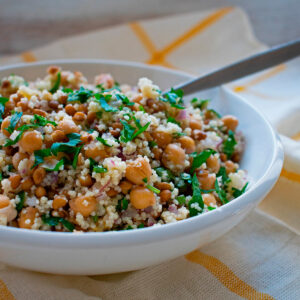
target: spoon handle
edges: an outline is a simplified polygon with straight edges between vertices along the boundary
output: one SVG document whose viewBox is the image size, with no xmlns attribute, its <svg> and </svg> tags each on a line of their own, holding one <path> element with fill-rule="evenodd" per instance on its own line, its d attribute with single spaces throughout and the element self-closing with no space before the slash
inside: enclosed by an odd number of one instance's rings
<svg viewBox="0 0 300 300">
<path fill-rule="evenodd" d="M 268 68 L 279 64 L 296 57 L 300 55 L 300 40 L 296 40 L 272 48 L 249 57 L 241 60 L 235 63 L 229 65 L 205 75 L 184 83 L 178 85 L 173 88 L 176 89 L 182 89 L 185 95 L 193 93 L 206 89 L 218 86 L 232 81 Z"/>
</svg>

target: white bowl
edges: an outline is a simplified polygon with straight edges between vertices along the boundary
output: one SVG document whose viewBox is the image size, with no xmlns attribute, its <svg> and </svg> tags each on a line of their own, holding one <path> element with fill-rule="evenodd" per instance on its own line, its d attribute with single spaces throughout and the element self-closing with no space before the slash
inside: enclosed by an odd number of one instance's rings
<svg viewBox="0 0 300 300">
<path fill-rule="evenodd" d="M 222 114 L 232 114 L 238 117 L 240 122 L 239 129 L 243 131 L 246 139 L 246 148 L 240 166 L 248 171 L 250 182 L 249 190 L 240 197 L 217 209 L 201 215 L 178 222 L 156 227 L 134 230 L 78 234 L 29 230 L 10 227 L 0 226 L 0 260 L 10 265 L 27 269 L 51 273 L 70 274 L 105 274 L 139 269 L 181 256 L 216 239 L 228 231 L 242 220 L 266 195 L 275 183 L 281 171 L 283 160 L 283 152 L 279 138 L 261 113 L 248 103 L 224 88 L 217 88 L 200 94 L 204 97 L 212 99 L 212 107 L 216 109 Z M 32 80 L 45 75 L 46 68 L 50 65 L 58 65 L 68 70 L 80 70 L 91 81 L 96 74 L 103 72 L 109 72 L 120 82 L 135 85 L 140 77 L 147 77 L 151 79 L 163 89 L 167 88 L 191 78 L 191 76 L 177 71 L 135 63 L 99 60 L 61 60 L 18 65 L 0 68 L 0 78 L 13 73 L 23 76 L 27 79 Z"/>
</svg>

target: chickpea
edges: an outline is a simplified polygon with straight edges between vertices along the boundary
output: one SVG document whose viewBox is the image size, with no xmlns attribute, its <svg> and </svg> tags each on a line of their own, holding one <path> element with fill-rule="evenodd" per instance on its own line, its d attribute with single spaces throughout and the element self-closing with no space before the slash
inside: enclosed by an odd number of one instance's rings
<svg viewBox="0 0 300 300">
<path fill-rule="evenodd" d="M 113 87 L 115 83 L 115 82 L 113 78 L 110 74 L 102 73 L 104 74 L 99 74 L 99 75 L 95 77 L 95 83 L 96 85 L 101 84 L 105 89 L 109 89 Z"/>
<path fill-rule="evenodd" d="M 84 176 L 80 176 L 79 179 L 81 185 L 87 187 L 89 187 L 93 185 L 93 181 L 90 175 L 88 174 Z"/>
<path fill-rule="evenodd" d="M 214 174 L 210 174 L 205 172 L 201 172 L 201 170 L 197 175 L 198 180 L 201 188 L 205 190 L 209 190 L 214 188 L 216 179 L 216 175 Z"/>
<path fill-rule="evenodd" d="M 89 112 L 87 116 L 87 122 L 90 124 L 92 124 L 97 117 L 97 114 L 94 112 Z"/>
<path fill-rule="evenodd" d="M 192 131 L 192 136 L 195 140 L 199 141 L 204 139 L 208 136 L 207 135 L 204 131 L 196 129 Z"/>
<path fill-rule="evenodd" d="M 162 191 L 161 191 L 159 195 L 160 197 L 160 201 L 161 203 L 165 203 L 169 201 L 171 198 L 171 191 L 169 190 L 164 190 Z"/>
<path fill-rule="evenodd" d="M 226 162 L 227 160 L 227 155 L 223 153 L 220 153 L 220 158 L 222 162 Z"/>
<path fill-rule="evenodd" d="M 202 126 L 201 121 L 195 119 L 191 117 L 191 118 L 189 122 L 189 127 L 194 130 L 194 129 L 201 130 L 202 128 Z"/>
<path fill-rule="evenodd" d="M 24 102 L 26 101 L 21 101 L 16 104 L 17 107 L 21 107 L 22 111 L 25 112 L 28 108 L 28 101 Z"/>
<path fill-rule="evenodd" d="M 0 209 L 4 208 L 10 205 L 10 200 L 7 196 L 3 195 L 0 195 Z"/>
<path fill-rule="evenodd" d="M 75 213 L 79 213 L 83 216 L 85 217 L 89 216 L 92 212 L 96 211 L 97 207 L 97 201 L 95 197 L 89 196 L 80 196 L 70 201 L 69 204 L 71 208 Z"/>
<path fill-rule="evenodd" d="M 58 129 L 64 132 L 66 135 L 72 133 L 77 133 L 79 132 L 79 128 L 77 126 L 72 120 L 67 119 L 65 120 L 60 121 L 57 127 L 57 129 Z"/>
<path fill-rule="evenodd" d="M 59 102 L 55 100 L 50 100 L 48 104 L 50 108 L 54 110 L 58 109 L 59 103 Z"/>
<path fill-rule="evenodd" d="M 165 167 L 169 167 L 170 163 L 176 166 L 180 166 L 180 167 L 184 166 L 185 158 L 185 153 L 183 149 L 179 146 L 175 144 L 169 144 L 164 151 L 162 158 L 162 161 Z"/>
<path fill-rule="evenodd" d="M 88 110 L 87 106 L 85 104 L 82 104 L 78 105 L 78 111 L 81 112 L 85 112 L 83 113 L 87 114 Z"/>
<path fill-rule="evenodd" d="M 127 163 L 125 178 L 126 176 L 126 179 L 135 184 L 141 185 L 145 183 L 144 182 L 143 179 L 147 179 L 148 182 L 152 173 L 151 167 L 148 161 L 144 158 L 139 157 L 141 158 L 137 158 L 135 161 Z"/>
<path fill-rule="evenodd" d="M 14 110 L 15 106 L 15 102 L 11 99 L 9 101 L 5 103 L 5 108 L 7 111 L 11 111 Z"/>
<path fill-rule="evenodd" d="M 196 147 L 195 144 L 194 140 L 190 137 L 186 136 L 183 136 L 179 138 L 178 141 L 181 145 L 181 146 L 185 151 L 188 154 L 195 152 Z"/>
<path fill-rule="evenodd" d="M 92 158 L 96 160 L 98 159 L 102 159 L 108 157 L 108 155 L 106 151 L 102 149 L 100 149 L 95 146 L 91 147 L 88 147 L 85 151 L 85 156 L 89 158 Z"/>
<path fill-rule="evenodd" d="M 202 196 L 204 204 L 208 206 L 216 206 L 217 203 L 216 200 L 215 196 L 211 193 L 207 194 L 203 194 Z"/>
<path fill-rule="evenodd" d="M 155 187 L 159 189 L 160 190 L 171 190 L 171 185 L 169 183 L 165 182 L 157 182 L 156 184 L 155 182 Z"/>
<path fill-rule="evenodd" d="M 66 138 L 66 137 L 65 133 L 61 130 L 55 130 L 51 135 L 53 143 L 54 142 L 61 142 L 65 140 Z"/>
<path fill-rule="evenodd" d="M 120 183 L 120 187 L 122 191 L 123 194 L 127 194 L 132 187 L 132 183 L 128 181 L 125 180 Z"/>
<path fill-rule="evenodd" d="M 122 130 L 123 126 L 120 122 L 116 122 L 111 125 L 111 126 L 113 129 L 117 129 Z"/>
<path fill-rule="evenodd" d="M 172 142 L 172 135 L 170 133 L 162 131 L 154 131 L 152 135 L 155 141 L 160 148 L 164 148 L 169 144 Z"/>
<path fill-rule="evenodd" d="M 5 118 L 2 122 L 1 126 L 1 130 L 4 135 L 8 137 L 10 136 L 10 133 L 5 129 L 9 127 L 10 123 L 10 121 L 11 117 L 9 116 Z"/>
<path fill-rule="evenodd" d="M 212 173 L 218 173 L 220 168 L 220 161 L 217 155 L 213 155 L 209 156 L 209 157 L 206 162 L 208 168 L 208 170 L 209 168 Z"/>
<path fill-rule="evenodd" d="M 32 207 L 28 207 L 24 209 L 23 209 L 18 220 L 18 224 L 20 228 L 31 229 L 35 221 L 35 219 L 37 216 L 38 212 L 37 208 Z"/>
<path fill-rule="evenodd" d="M 42 134 L 38 131 L 34 130 L 32 131 L 28 131 L 23 134 L 21 139 L 19 142 L 20 147 L 25 151 L 29 153 L 33 153 L 35 150 L 39 150 L 42 148 L 43 142 Z"/>
<path fill-rule="evenodd" d="M 140 104 L 140 102 L 143 98 L 144 97 L 140 94 L 138 95 L 137 95 L 132 99 L 132 103 L 133 102 Z"/>
<path fill-rule="evenodd" d="M 65 196 L 61 195 L 63 196 L 56 196 L 53 201 L 52 204 L 53 209 L 57 210 L 58 209 L 63 207 L 67 204 L 67 200 Z"/>
<path fill-rule="evenodd" d="M 226 172 L 227 174 L 232 173 L 236 171 L 236 167 L 235 163 L 234 163 L 230 160 L 229 160 L 225 162 L 225 166 Z"/>
<path fill-rule="evenodd" d="M 76 112 L 76 110 L 73 105 L 69 104 L 65 106 L 65 111 L 68 115 L 73 116 L 74 116 L 74 115 Z"/>
<path fill-rule="evenodd" d="M 56 66 L 50 66 L 49 68 L 48 66 L 47 73 L 50 75 L 55 75 L 60 71 L 60 67 Z"/>
<path fill-rule="evenodd" d="M 9 179 L 12 189 L 17 189 L 19 186 L 21 182 L 22 177 L 20 176 L 22 175 L 16 174 L 15 175 L 11 175 L 9 178 Z"/>
<path fill-rule="evenodd" d="M 44 187 L 40 186 L 38 186 L 35 192 L 36 197 L 39 198 L 40 198 L 46 195 L 46 191 Z"/>
<path fill-rule="evenodd" d="M 108 190 L 106 194 L 108 195 L 106 196 L 112 197 L 116 196 L 118 193 L 116 190 L 112 189 Z"/>
<path fill-rule="evenodd" d="M 32 179 L 29 177 L 25 179 L 23 179 L 23 181 L 21 183 L 21 189 L 25 191 L 29 191 L 33 185 L 34 184 Z"/>
<path fill-rule="evenodd" d="M 231 115 L 227 115 L 225 116 L 221 119 L 223 122 L 226 128 L 229 130 L 235 131 L 235 130 L 238 125 L 238 119 L 235 117 Z"/>
<path fill-rule="evenodd" d="M 93 136 L 91 134 L 87 133 L 83 133 L 81 136 L 81 138 L 80 138 L 83 143 L 89 143 L 93 140 Z"/>
<path fill-rule="evenodd" d="M 153 155 L 154 153 L 154 157 L 156 160 L 160 160 L 162 156 L 163 150 L 157 147 L 156 147 L 152 149 Z"/>
<path fill-rule="evenodd" d="M 86 117 L 85 113 L 81 112 L 76 112 L 73 117 L 73 121 L 78 122 L 83 122 L 86 118 Z"/>
<path fill-rule="evenodd" d="M 29 158 L 28 154 L 20 152 L 18 152 L 14 154 L 12 158 L 12 163 L 15 169 L 17 170 L 20 162 L 24 159 Z"/>
<path fill-rule="evenodd" d="M 46 172 L 44 168 L 38 167 L 33 173 L 33 180 L 36 185 L 37 185 L 41 184 L 46 175 Z"/>
<path fill-rule="evenodd" d="M 155 204 L 155 196 L 153 192 L 152 192 L 148 189 L 144 187 L 136 187 L 132 189 L 130 193 L 130 201 L 133 207 L 134 207 L 137 209 L 144 209 Z"/>
</svg>

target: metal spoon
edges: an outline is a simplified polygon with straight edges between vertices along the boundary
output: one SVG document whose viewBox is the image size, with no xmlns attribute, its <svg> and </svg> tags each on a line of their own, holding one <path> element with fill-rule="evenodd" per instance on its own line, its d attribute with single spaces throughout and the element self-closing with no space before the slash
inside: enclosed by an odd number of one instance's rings
<svg viewBox="0 0 300 300">
<path fill-rule="evenodd" d="M 173 88 L 176 89 L 182 89 L 185 95 L 191 94 L 202 90 L 218 86 L 232 81 L 279 64 L 296 57 L 300 55 L 300 40 L 296 40 L 291 42 L 280 45 L 267 50 L 249 57 L 200 77 L 178 85 Z"/>
</svg>

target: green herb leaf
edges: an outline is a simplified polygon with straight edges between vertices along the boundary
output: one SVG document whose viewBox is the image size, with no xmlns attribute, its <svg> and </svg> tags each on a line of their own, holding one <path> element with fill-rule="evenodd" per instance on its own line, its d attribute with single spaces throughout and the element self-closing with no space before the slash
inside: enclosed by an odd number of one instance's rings
<svg viewBox="0 0 300 300">
<path fill-rule="evenodd" d="M 155 170 L 157 174 L 162 180 L 162 181 L 169 182 L 176 177 L 174 175 L 169 169 L 166 169 L 162 167 L 158 167 L 156 168 L 155 169 Z"/>
<path fill-rule="evenodd" d="M 79 147 L 77 147 L 75 151 L 73 160 L 72 165 L 73 169 L 76 169 L 78 160 L 78 156 L 83 146 Z"/>
<path fill-rule="evenodd" d="M 222 117 L 218 112 L 213 109 L 208 109 L 207 111 L 211 112 L 213 114 L 218 118 L 220 119 Z"/>
<path fill-rule="evenodd" d="M 44 158 L 50 156 L 51 156 L 51 149 L 40 149 L 42 150 L 38 150 L 34 151 L 34 153 L 35 159 L 34 164 L 32 168 L 33 168 L 38 165 L 44 162 Z"/>
<path fill-rule="evenodd" d="M 61 80 L 61 74 L 59 71 L 57 74 L 57 78 L 53 86 L 50 90 L 50 93 L 54 94 L 59 88 Z"/>
<path fill-rule="evenodd" d="M 42 217 L 43 224 L 44 223 L 50 226 L 57 226 L 59 222 L 60 223 L 68 230 L 72 232 L 73 230 L 74 232 L 75 227 L 72 223 L 63 218 L 59 217 L 56 217 L 44 215 Z"/>
<path fill-rule="evenodd" d="M 132 139 L 132 140 L 142 133 L 147 130 L 147 129 L 151 123 L 152 122 L 148 122 L 146 125 L 138 129 L 138 131 L 133 134 Z"/>
<path fill-rule="evenodd" d="M 25 199 L 25 193 L 26 192 L 22 191 L 18 193 L 18 196 L 20 200 L 16 205 L 16 209 L 19 213 L 21 211 L 24 205 Z"/>
<path fill-rule="evenodd" d="M 97 165 L 97 163 L 93 158 L 89 158 L 90 163 L 90 167 L 88 168 L 90 168 L 90 172 L 94 171 L 93 170 L 93 167 Z"/>
<path fill-rule="evenodd" d="M 219 171 L 216 176 L 219 177 L 221 176 L 222 178 L 222 183 L 225 187 L 231 180 L 228 176 L 226 172 L 226 168 L 222 166 L 223 167 L 220 167 Z"/>
<path fill-rule="evenodd" d="M 112 145 L 111 145 L 106 141 L 108 140 L 106 140 L 101 137 L 97 137 L 96 139 L 104 145 L 108 147 L 112 147 Z"/>
<path fill-rule="evenodd" d="M 47 120 L 45 117 L 35 114 L 33 119 L 31 121 L 32 124 L 39 126 L 46 126 L 48 124 L 52 124 L 53 126 L 57 126 L 57 123 L 53 121 Z"/>
<path fill-rule="evenodd" d="M 148 184 L 145 186 L 151 191 L 154 193 L 159 194 L 160 192 L 160 190 Z"/>
<path fill-rule="evenodd" d="M 226 154 L 228 158 L 231 158 L 232 154 L 233 154 L 235 149 L 234 150 L 236 143 L 237 145 L 233 131 L 229 130 L 228 133 L 228 137 L 223 143 L 223 152 Z"/>
<path fill-rule="evenodd" d="M 74 91 L 70 94 L 68 96 L 68 101 L 71 102 L 78 102 L 83 103 L 87 102 L 87 100 L 93 96 L 93 91 L 85 89 L 86 88 L 80 87 L 80 89 L 76 91 Z"/>
<path fill-rule="evenodd" d="M 157 144 L 155 141 L 148 141 L 148 144 L 150 148 L 152 148 L 158 145 Z"/>
<path fill-rule="evenodd" d="M 191 217 L 195 216 L 203 212 L 204 204 L 201 194 L 201 192 L 198 179 L 197 178 L 196 174 L 195 173 L 192 179 L 192 186 L 193 194 L 192 198 L 189 202 L 188 204 L 189 212 Z"/>
<path fill-rule="evenodd" d="M 179 126 L 180 126 L 180 124 L 177 120 L 176 122 L 176 119 L 172 117 L 168 117 L 167 120 L 167 122 L 170 122 L 175 124 Z"/>
<path fill-rule="evenodd" d="M 210 211 L 214 210 L 215 209 L 217 208 L 209 206 L 206 208 Z"/>
<path fill-rule="evenodd" d="M 97 216 L 92 216 L 92 218 L 94 222 L 94 223 L 98 223 L 99 217 Z"/>
<path fill-rule="evenodd" d="M 6 102 L 10 101 L 9 100 L 8 98 L 4 97 L 0 97 L 0 122 L 1 122 L 3 121 L 2 116 L 5 110 L 5 106 Z"/>
<path fill-rule="evenodd" d="M 71 153 L 76 153 L 76 149 L 75 146 L 81 142 L 80 136 L 81 135 L 76 133 L 72 133 L 67 135 L 69 141 L 65 143 L 56 143 L 52 144 L 51 148 L 51 152 L 55 155 L 56 155 L 60 152 Z"/>
<path fill-rule="evenodd" d="M 128 106 L 132 106 L 136 103 L 130 101 L 127 96 L 126 96 L 123 94 L 116 94 L 115 97 L 119 100 L 121 100 L 123 104 Z"/>
<path fill-rule="evenodd" d="M 99 166 L 94 166 L 93 168 L 93 172 L 98 173 L 106 173 L 108 171 L 107 168 L 103 167 L 105 166 L 97 165 Z"/>
<path fill-rule="evenodd" d="M 144 224 L 140 223 L 142 224 L 140 224 L 136 227 L 140 229 L 145 227 Z"/>
<path fill-rule="evenodd" d="M 16 125 L 19 121 L 21 118 L 23 114 L 22 112 L 15 112 L 11 117 L 10 123 L 8 127 L 4 129 L 6 129 L 10 134 L 12 134 L 14 130 Z"/>
<path fill-rule="evenodd" d="M 210 99 L 201 99 L 193 98 L 191 101 L 192 106 L 195 108 L 200 108 L 202 110 L 206 109 L 210 101 Z"/>
<path fill-rule="evenodd" d="M 221 200 L 222 204 L 224 204 L 228 203 L 227 197 L 226 196 L 226 192 L 222 189 L 220 188 L 219 184 L 218 179 L 216 179 L 215 184 L 215 190 L 218 195 L 220 200 Z"/>
<path fill-rule="evenodd" d="M 54 168 L 45 168 L 46 171 L 60 171 L 62 166 L 64 166 L 65 162 L 65 158 L 62 158 L 55 166 Z"/>
<path fill-rule="evenodd" d="M 118 212 L 122 212 L 120 211 L 125 210 L 128 208 L 128 204 L 129 204 L 127 199 L 123 198 L 124 199 L 118 200 L 118 205 L 117 203 L 116 209 Z"/>
<path fill-rule="evenodd" d="M 217 152 L 211 149 L 205 149 L 205 150 L 195 156 L 194 156 L 190 172 L 191 172 L 191 174 L 204 163 L 205 163 L 208 158 L 213 154 Z"/>
<path fill-rule="evenodd" d="M 183 195 L 179 195 L 181 196 L 176 197 L 177 202 L 178 200 L 179 205 L 184 205 L 186 201 L 186 197 Z"/>
<path fill-rule="evenodd" d="M 182 132 L 176 132 L 172 134 L 173 138 L 178 138 L 182 136 L 186 136 L 186 133 Z"/>
<path fill-rule="evenodd" d="M 118 110 L 117 108 L 113 107 L 106 102 L 113 96 L 111 95 L 105 95 L 105 96 L 101 94 L 96 94 L 94 95 L 96 99 L 100 102 L 100 104 L 104 111 L 109 112 L 117 112 Z"/>
<path fill-rule="evenodd" d="M 236 198 L 240 196 L 244 193 L 245 193 L 246 190 L 249 183 L 247 182 L 243 187 L 241 190 L 237 189 L 233 187 L 232 189 L 234 192 L 233 191 L 233 196 Z"/>
<path fill-rule="evenodd" d="M 120 138 L 120 142 L 121 141 L 125 143 L 130 141 L 134 138 L 133 137 L 135 130 L 136 129 L 125 121 L 124 120 L 120 120 L 121 124 L 122 122 L 123 128 L 121 132 Z"/>
<path fill-rule="evenodd" d="M 165 102 L 168 102 L 171 106 L 176 108 L 179 109 L 184 109 L 185 107 L 181 105 L 179 105 L 183 103 L 182 96 L 183 98 L 183 92 L 181 89 L 175 90 L 172 88 L 171 87 L 171 91 L 167 93 L 164 94 L 163 97 L 160 97 L 161 100 Z"/>
</svg>

